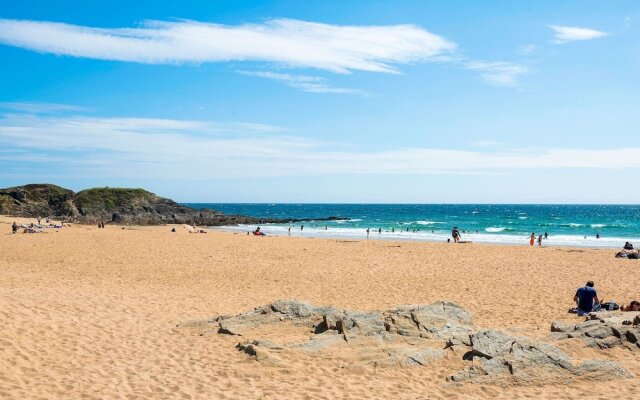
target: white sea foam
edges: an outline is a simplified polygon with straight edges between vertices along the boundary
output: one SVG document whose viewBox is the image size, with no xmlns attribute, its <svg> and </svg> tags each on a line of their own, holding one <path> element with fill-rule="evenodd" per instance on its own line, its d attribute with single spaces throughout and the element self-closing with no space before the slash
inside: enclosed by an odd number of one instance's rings
<svg viewBox="0 0 640 400">
<path fill-rule="evenodd" d="M 569 226 L 572 227 L 578 227 L 583 226 L 583 224 L 575 223 L 569 223 Z"/>
<path fill-rule="evenodd" d="M 602 237 L 598 240 L 594 236 L 584 237 L 584 235 L 551 235 L 542 242 L 544 246 L 598 247 L 603 248 L 621 248 L 625 241 L 629 241 L 633 243 L 640 243 L 640 238 Z M 291 230 L 291 236 L 300 237 L 313 237 L 339 239 L 352 239 L 367 240 L 366 229 L 362 228 L 342 228 L 330 227 L 326 230 L 322 227 L 305 227 L 304 231 L 295 228 Z M 375 230 L 370 231 L 369 239 L 403 240 L 437 242 L 446 242 L 451 235 L 447 232 L 439 232 L 433 233 L 427 230 L 416 232 L 397 229 L 394 233 L 386 229 L 380 234 Z M 521 245 L 529 246 L 529 235 L 500 234 L 499 232 L 489 232 L 487 227 L 487 233 L 463 233 L 463 240 L 482 243 Z M 261 225 L 261 231 L 268 235 L 283 236 L 288 236 L 288 225 Z M 255 225 L 241 225 L 212 228 L 245 234 L 255 229 Z M 501 228 L 492 227 L 496 230 Z"/>
<path fill-rule="evenodd" d="M 444 222 L 430 221 L 426 220 L 428 221 L 416 221 L 415 223 L 419 225 L 428 225 L 441 224 Z"/>
<path fill-rule="evenodd" d="M 525 220 L 529 218 L 526 216 L 521 216 L 517 218 L 520 218 L 518 219 Z"/>
<path fill-rule="evenodd" d="M 486 232 L 493 233 L 501 232 L 505 230 L 507 228 L 501 227 L 489 227 L 485 229 Z"/>
<path fill-rule="evenodd" d="M 591 227 L 594 228 L 600 228 L 605 227 L 608 225 L 604 224 L 591 224 Z"/>
</svg>

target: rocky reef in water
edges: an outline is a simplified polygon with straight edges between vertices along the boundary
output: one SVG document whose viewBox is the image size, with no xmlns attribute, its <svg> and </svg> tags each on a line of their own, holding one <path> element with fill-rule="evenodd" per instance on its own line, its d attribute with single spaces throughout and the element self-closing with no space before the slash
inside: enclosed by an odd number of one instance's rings
<svg viewBox="0 0 640 400">
<path fill-rule="evenodd" d="M 94 223 L 98 221 L 104 221 L 119 224 L 152 225 L 169 224 L 195 224 L 209 226 L 215 226 L 245 224 L 290 223 L 305 221 L 325 221 L 347 219 L 338 217 L 329 217 L 297 219 L 267 219 L 238 215 L 228 215 L 209 209 L 196 209 L 179 204 L 174 201 L 139 188 L 94 188 L 76 192 L 51 184 L 30 184 L 22 186 L 0 189 L 0 214 L 23 217 L 42 217 L 63 218 L 67 221 L 82 223 Z"/>
</svg>

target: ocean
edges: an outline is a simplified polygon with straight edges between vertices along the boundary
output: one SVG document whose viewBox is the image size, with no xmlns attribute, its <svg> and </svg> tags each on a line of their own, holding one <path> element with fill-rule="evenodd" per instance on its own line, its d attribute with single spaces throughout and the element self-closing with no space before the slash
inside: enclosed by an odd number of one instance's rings
<svg viewBox="0 0 640 400">
<path fill-rule="evenodd" d="M 267 224 L 261 226 L 261 230 L 268 235 L 287 235 L 291 225 L 291 236 L 301 236 L 362 239 L 367 237 L 366 228 L 370 228 L 370 239 L 416 240 L 442 242 L 450 238 L 452 227 L 458 226 L 463 240 L 483 243 L 528 244 L 531 233 L 538 235 L 548 233 L 548 239 L 543 240 L 543 245 L 621 248 L 626 240 L 640 246 L 640 205 L 502 205 L 374 204 L 271 204 L 189 203 L 185 205 L 197 208 L 210 208 L 229 214 L 238 214 L 264 218 L 311 218 L 307 222 L 290 225 Z M 331 216 L 349 218 L 344 221 L 315 221 L 312 219 Z M 223 229 L 245 232 L 252 230 L 256 226 L 237 226 Z M 304 230 L 299 229 L 304 223 Z"/>
</svg>

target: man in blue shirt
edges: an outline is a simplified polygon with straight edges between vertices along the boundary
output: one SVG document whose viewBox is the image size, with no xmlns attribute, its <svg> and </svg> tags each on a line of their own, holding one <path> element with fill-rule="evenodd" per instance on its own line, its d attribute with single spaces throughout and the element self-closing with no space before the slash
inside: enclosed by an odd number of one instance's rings
<svg viewBox="0 0 640 400">
<path fill-rule="evenodd" d="M 578 289 L 574 298 L 577 303 L 578 310 L 578 314 L 583 315 L 587 314 L 594 311 L 594 304 L 597 308 L 600 302 L 597 295 L 594 285 L 594 281 L 587 281 L 586 286 Z"/>
</svg>

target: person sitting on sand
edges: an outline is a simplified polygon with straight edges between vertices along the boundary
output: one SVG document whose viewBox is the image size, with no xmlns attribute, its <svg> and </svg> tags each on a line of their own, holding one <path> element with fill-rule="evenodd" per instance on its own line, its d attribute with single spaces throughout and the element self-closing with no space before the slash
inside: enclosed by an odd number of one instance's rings
<svg viewBox="0 0 640 400">
<path fill-rule="evenodd" d="M 627 241 L 623 247 L 624 250 L 632 250 L 634 249 L 633 245 L 629 242 Z"/>
<path fill-rule="evenodd" d="M 636 311 L 634 312 L 640 311 L 640 302 L 636 300 L 634 300 L 627 306 L 623 306 L 619 309 L 622 311 Z"/>
<path fill-rule="evenodd" d="M 588 281 L 585 286 L 578 289 L 573 300 L 577 302 L 577 310 L 579 315 L 585 315 L 593 311 L 598 311 L 600 304 L 594 285 L 594 281 Z"/>
<path fill-rule="evenodd" d="M 262 231 L 261 233 L 260 227 L 257 227 L 255 231 L 253 231 L 253 235 L 260 236 L 266 236 Z"/>
<path fill-rule="evenodd" d="M 452 236 L 454 240 L 455 243 L 457 243 L 460 241 L 461 237 L 460 233 L 457 226 L 452 229 Z"/>
</svg>

